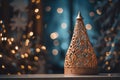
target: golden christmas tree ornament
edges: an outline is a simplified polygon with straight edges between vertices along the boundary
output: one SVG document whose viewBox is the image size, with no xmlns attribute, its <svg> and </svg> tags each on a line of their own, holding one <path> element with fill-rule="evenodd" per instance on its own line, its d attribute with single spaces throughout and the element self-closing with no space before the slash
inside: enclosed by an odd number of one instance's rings
<svg viewBox="0 0 120 80">
<path fill-rule="evenodd" d="M 88 37 L 83 21 L 81 16 L 79 12 L 78 15 L 76 19 L 76 22 L 72 38 L 70 45 L 66 54 L 64 66 L 64 74 L 67 75 L 85 75 L 92 74 L 96 74 L 98 73 L 97 66 L 97 59 L 95 53 L 91 44 Z"/>
</svg>

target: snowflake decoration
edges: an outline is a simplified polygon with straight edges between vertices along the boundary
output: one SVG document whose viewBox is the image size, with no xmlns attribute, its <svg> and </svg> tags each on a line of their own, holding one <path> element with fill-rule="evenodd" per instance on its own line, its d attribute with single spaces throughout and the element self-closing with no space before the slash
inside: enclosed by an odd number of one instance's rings
<svg viewBox="0 0 120 80">
<path fill-rule="evenodd" d="M 15 0 L 10 4 L 14 9 L 14 11 L 20 10 L 18 11 L 25 12 L 26 10 L 27 5 L 28 7 L 28 1 L 26 0 Z"/>
<path fill-rule="evenodd" d="M 27 23 L 27 19 L 23 17 L 22 18 L 19 14 L 18 16 L 15 16 L 11 19 L 12 23 L 10 24 L 11 28 L 11 30 L 13 30 L 17 29 L 17 31 L 21 30 L 25 30 L 26 28 Z"/>
</svg>

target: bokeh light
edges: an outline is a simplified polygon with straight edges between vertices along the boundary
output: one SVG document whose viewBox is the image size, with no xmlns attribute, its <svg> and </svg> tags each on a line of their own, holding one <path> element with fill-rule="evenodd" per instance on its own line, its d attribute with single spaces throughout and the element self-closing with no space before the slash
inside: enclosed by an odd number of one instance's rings
<svg viewBox="0 0 120 80">
<path fill-rule="evenodd" d="M 87 30 L 91 30 L 92 28 L 91 24 L 86 24 L 86 28 Z"/>
<path fill-rule="evenodd" d="M 57 8 L 57 11 L 59 14 L 63 13 L 63 9 L 61 8 Z"/>
<path fill-rule="evenodd" d="M 98 8 L 96 11 L 98 15 L 101 15 L 102 13 Z"/>
<path fill-rule="evenodd" d="M 55 57 L 58 53 L 58 50 L 57 49 L 53 49 L 52 52 L 52 53 Z"/>
<path fill-rule="evenodd" d="M 36 15 L 36 19 L 40 19 L 40 15 Z"/>
<path fill-rule="evenodd" d="M 2 56 L 4 55 L 0 54 L 0 58 L 4 57 Z"/>
<path fill-rule="evenodd" d="M 66 23 L 62 23 L 61 25 L 62 29 L 66 29 L 67 28 L 67 24 Z"/>
<path fill-rule="evenodd" d="M 55 39 L 58 38 L 59 34 L 56 32 L 54 32 L 50 34 L 51 39 Z"/>
<path fill-rule="evenodd" d="M 51 11 L 51 7 L 49 6 L 48 6 L 44 9 L 48 12 Z"/>
<path fill-rule="evenodd" d="M 39 9 L 37 8 L 33 11 L 36 13 L 40 12 L 39 11 Z"/>
<path fill-rule="evenodd" d="M 39 53 L 40 52 L 40 48 L 36 48 L 36 52 Z"/>
<path fill-rule="evenodd" d="M 54 40 L 54 43 L 53 41 L 54 46 L 59 46 L 59 41 L 58 40 Z"/>
</svg>

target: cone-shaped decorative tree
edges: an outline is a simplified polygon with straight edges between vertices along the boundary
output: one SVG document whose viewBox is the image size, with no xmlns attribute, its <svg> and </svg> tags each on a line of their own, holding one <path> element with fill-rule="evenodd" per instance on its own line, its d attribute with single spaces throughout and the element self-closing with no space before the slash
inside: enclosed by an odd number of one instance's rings
<svg viewBox="0 0 120 80">
<path fill-rule="evenodd" d="M 73 34 L 72 39 L 70 45 L 66 54 L 64 66 L 64 74 L 67 75 L 74 74 L 72 75 L 77 75 L 96 74 L 98 73 L 97 68 L 97 61 L 96 56 L 93 49 L 91 44 L 90 43 L 86 30 L 84 26 L 84 24 L 81 16 L 80 13 L 79 13 L 77 17 L 77 19 Z"/>
</svg>

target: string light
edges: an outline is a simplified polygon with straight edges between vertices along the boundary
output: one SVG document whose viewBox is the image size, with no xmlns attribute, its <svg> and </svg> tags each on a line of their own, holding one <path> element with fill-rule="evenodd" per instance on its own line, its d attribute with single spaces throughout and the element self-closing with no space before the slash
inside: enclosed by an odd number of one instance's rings
<svg viewBox="0 0 120 80">
<path fill-rule="evenodd" d="M 14 54 L 16 53 L 15 50 L 11 50 L 11 53 Z"/>
<path fill-rule="evenodd" d="M 112 68 L 109 66 L 108 65 L 107 70 L 110 70 Z"/>
<path fill-rule="evenodd" d="M 32 31 L 28 34 L 31 36 L 33 36 L 34 33 Z"/>
<path fill-rule="evenodd" d="M 6 41 L 7 39 L 7 37 L 2 37 L 1 39 L 2 41 Z"/>
<path fill-rule="evenodd" d="M 27 58 L 28 57 L 28 53 L 25 53 L 24 56 L 25 57 Z"/>
<path fill-rule="evenodd" d="M 26 39 L 25 44 L 25 46 L 28 46 L 30 41 L 29 39 Z"/>
<path fill-rule="evenodd" d="M 5 28 L 5 25 L 2 25 L 2 28 Z"/>
<path fill-rule="evenodd" d="M 110 62 L 106 61 L 105 64 L 108 65 L 109 63 Z"/>
<path fill-rule="evenodd" d="M 4 28 L 3 32 L 6 33 L 6 30 Z"/>
<path fill-rule="evenodd" d="M 28 65 L 28 69 L 31 70 L 32 68 L 32 66 Z"/>
<path fill-rule="evenodd" d="M 36 0 L 36 4 L 40 3 L 40 0 Z"/>
<path fill-rule="evenodd" d="M 109 56 L 110 54 L 110 52 L 106 52 L 106 56 Z"/>
<path fill-rule="evenodd" d="M 40 48 L 36 48 L 36 52 L 39 53 L 40 52 Z"/>
<path fill-rule="evenodd" d="M 115 47 L 115 43 L 113 43 L 112 42 L 111 47 Z"/>
<path fill-rule="evenodd" d="M 5 65 L 2 65 L 2 68 L 5 69 Z"/>
<path fill-rule="evenodd" d="M 15 49 L 18 50 L 18 46 L 15 46 Z"/>
<path fill-rule="evenodd" d="M 36 19 L 40 19 L 40 15 L 38 15 L 37 14 Z"/>
<path fill-rule="evenodd" d="M 20 66 L 22 70 L 23 69 L 26 67 L 23 65 Z"/>
<path fill-rule="evenodd" d="M 2 36 L 2 33 L 0 33 L 0 36 Z"/>
<path fill-rule="evenodd" d="M 46 50 L 46 47 L 45 46 L 41 46 L 42 51 L 43 50 Z"/>
<path fill-rule="evenodd" d="M 36 56 L 34 56 L 34 60 L 37 61 L 40 59 Z"/>
<path fill-rule="evenodd" d="M 0 24 L 4 23 L 2 22 L 4 21 L 0 20 Z"/>
<path fill-rule="evenodd" d="M 4 55 L 0 54 L 0 58 L 4 57 L 2 56 Z"/>
<path fill-rule="evenodd" d="M 32 0 L 32 3 L 36 2 L 34 1 L 36 0 Z"/>
<path fill-rule="evenodd" d="M 37 8 L 33 11 L 36 13 L 40 12 L 39 11 L 39 9 Z"/>
<path fill-rule="evenodd" d="M 12 43 L 14 40 L 14 38 L 11 38 Z"/>
<path fill-rule="evenodd" d="M 21 72 L 17 72 L 18 75 L 21 75 Z"/>
<path fill-rule="evenodd" d="M 25 57 L 22 53 L 21 58 L 25 58 Z"/>
</svg>

